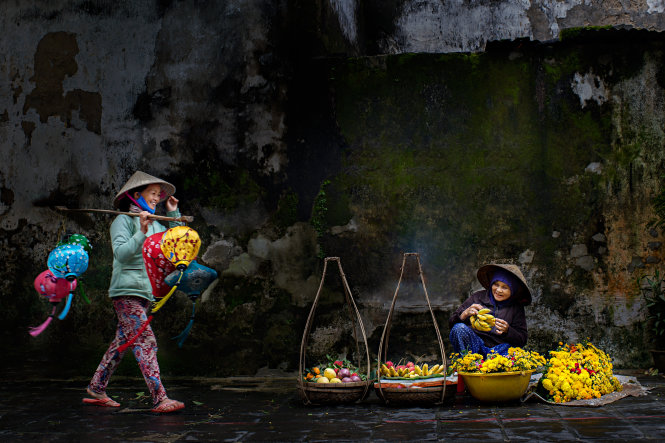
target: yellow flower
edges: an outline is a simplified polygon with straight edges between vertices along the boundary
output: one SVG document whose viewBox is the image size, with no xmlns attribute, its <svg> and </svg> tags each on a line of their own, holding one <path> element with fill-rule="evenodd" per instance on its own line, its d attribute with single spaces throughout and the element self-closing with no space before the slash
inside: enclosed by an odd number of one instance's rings
<svg viewBox="0 0 665 443">
<path fill-rule="evenodd" d="M 541 385 L 548 393 L 551 400 L 555 402 L 563 402 L 575 399 L 589 399 L 622 389 L 621 384 L 612 373 L 611 359 L 606 353 L 589 343 L 579 344 L 561 346 L 555 351 L 550 351 L 550 358 L 548 362 L 548 370 L 541 379 Z"/>
</svg>

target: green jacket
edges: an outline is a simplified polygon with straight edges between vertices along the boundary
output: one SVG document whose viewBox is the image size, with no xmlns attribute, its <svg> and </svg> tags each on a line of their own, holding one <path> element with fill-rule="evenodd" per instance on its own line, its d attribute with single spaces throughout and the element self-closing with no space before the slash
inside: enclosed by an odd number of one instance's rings
<svg viewBox="0 0 665 443">
<path fill-rule="evenodd" d="M 141 233 L 139 218 L 125 215 L 118 215 L 112 223 L 110 229 L 111 240 L 113 252 L 113 269 L 109 291 L 109 297 L 128 296 L 137 296 L 153 301 L 154 299 L 150 282 L 143 262 L 142 251 L 143 244 L 146 238 L 153 234 L 166 231 L 165 227 L 155 220 L 149 225 L 147 234 Z M 168 217 L 179 217 L 181 213 L 177 210 L 172 212 L 167 212 Z M 177 222 L 169 222 L 169 228 L 182 224 Z"/>
</svg>

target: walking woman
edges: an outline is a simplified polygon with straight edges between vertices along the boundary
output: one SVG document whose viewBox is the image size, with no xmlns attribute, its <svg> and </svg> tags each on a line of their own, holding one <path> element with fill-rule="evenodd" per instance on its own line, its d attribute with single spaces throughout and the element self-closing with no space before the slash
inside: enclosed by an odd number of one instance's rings
<svg viewBox="0 0 665 443">
<path fill-rule="evenodd" d="M 107 396 L 106 389 L 110 378 L 125 354 L 117 349 L 136 335 L 140 327 L 147 322 L 147 317 L 153 297 L 151 286 L 142 258 L 142 247 L 147 236 L 167 230 L 164 226 L 147 216 L 154 214 L 157 204 L 166 201 L 167 216 L 179 218 L 178 201 L 174 196 L 175 188 L 172 184 L 137 170 L 114 198 L 114 206 L 124 212 L 139 213 L 139 218 L 126 215 L 118 215 L 111 224 L 110 233 L 113 252 L 113 268 L 109 292 L 118 320 L 116 335 L 102 359 L 86 390 L 90 398 L 84 398 L 83 403 L 109 407 L 117 407 L 121 405 Z M 157 341 L 150 325 L 144 331 L 136 340 L 131 348 L 152 397 L 153 405 L 152 411 L 159 413 L 173 412 L 185 408 L 183 403 L 169 398 L 161 381 L 159 365 L 157 359 Z M 180 223 L 170 222 L 169 227 L 176 227 Z"/>
</svg>

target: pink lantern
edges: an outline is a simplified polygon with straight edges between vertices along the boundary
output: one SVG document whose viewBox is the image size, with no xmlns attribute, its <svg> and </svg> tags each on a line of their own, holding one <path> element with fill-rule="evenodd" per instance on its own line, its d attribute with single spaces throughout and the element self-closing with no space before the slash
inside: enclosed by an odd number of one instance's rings
<svg viewBox="0 0 665 443">
<path fill-rule="evenodd" d="M 46 297 L 53 306 L 52 311 L 44 323 L 36 327 L 31 327 L 29 332 L 33 337 L 37 336 L 47 328 L 53 319 L 58 303 L 67 296 L 67 304 L 58 318 L 63 319 L 66 315 L 71 304 L 73 293 L 77 286 L 77 282 L 75 279 L 70 281 L 63 278 L 56 278 L 50 270 L 46 270 L 39 274 L 34 281 L 34 286 L 39 295 Z"/>
</svg>

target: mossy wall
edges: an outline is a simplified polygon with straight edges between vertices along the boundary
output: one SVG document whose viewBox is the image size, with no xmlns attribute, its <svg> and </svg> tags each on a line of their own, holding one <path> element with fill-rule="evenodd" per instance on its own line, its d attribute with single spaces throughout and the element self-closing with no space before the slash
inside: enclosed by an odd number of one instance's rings
<svg viewBox="0 0 665 443">
<path fill-rule="evenodd" d="M 361 289 L 361 301 L 380 309 L 390 299 L 402 252 L 419 252 L 424 263 L 429 292 L 446 326 L 448 314 L 470 293 L 477 267 L 486 262 L 509 261 L 521 265 L 536 295 L 528 313 L 531 334 L 530 345 L 545 351 L 555 342 L 588 338 L 615 353 L 618 365 L 648 365 L 644 326 L 644 310 L 637 279 L 660 268 L 662 232 L 648 227 L 654 219 L 652 199 L 662 186 L 663 146 L 663 39 L 657 35 L 638 31 L 588 30 L 566 34 L 559 43 L 544 44 L 522 41 L 491 44 L 483 54 L 407 55 L 326 60 L 334 106 L 334 116 L 344 141 L 340 171 L 328 177 L 327 198 L 338 206 L 328 210 L 329 226 L 342 224 L 318 240 L 327 254 L 342 256 L 352 281 Z M 427 315 L 416 318 L 405 316 L 397 331 L 427 330 Z M 425 310 L 423 294 L 399 296 L 405 310 Z M 375 326 L 382 321 L 379 313 L 368 315 Z M 374 330 L 371 342 L 378 343 L 381 330 Z M 403 338 L 414 346 L 422 343 L 416 338 Z"/>
</svg>

